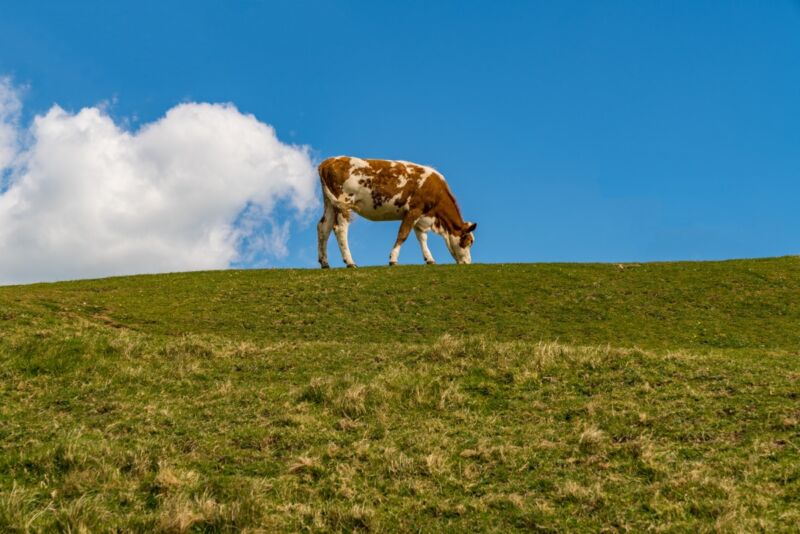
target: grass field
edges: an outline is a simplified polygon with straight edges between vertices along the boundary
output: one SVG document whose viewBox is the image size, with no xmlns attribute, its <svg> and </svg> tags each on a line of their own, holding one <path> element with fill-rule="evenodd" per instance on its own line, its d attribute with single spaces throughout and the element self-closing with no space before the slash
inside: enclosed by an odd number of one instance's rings
<svg viewBox="0 0 800 534">
<path fill-rule="evenodd" d="M 312 270 L 227 271 L 148 276 L 0 288 L 0 531 L 414 531 L 652 531 L 792 532 L 800 520 L 800 257 L 758 260 L 628 265 L 527 264 Z"/>
</svg>

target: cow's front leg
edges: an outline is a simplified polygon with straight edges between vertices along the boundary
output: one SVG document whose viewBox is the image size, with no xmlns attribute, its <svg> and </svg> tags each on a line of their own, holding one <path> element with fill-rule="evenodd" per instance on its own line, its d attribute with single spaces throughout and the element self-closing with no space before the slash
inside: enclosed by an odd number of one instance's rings
<svg viewBox="0 0 800 534">
<path fill-rule="evenodd" d="M 395 244 L 390 254 L 389 265 L 392 266 L 397 264 L 400 248 L 407 238 L 419 217 L 419 215 L 415 213 L 409 213 L 402 221 Z"/>
<path fill-rule="evenodd" d="M 420 229 L 419 227 L 415 226 L 414 228 L 415 234 L 419 242 L 425 262 L 430 265 L 435 264 L 435 261 L 428 247 L 427 242 L 427 230 Z"/>
<path fill-rule="evenodd" d="M 348 233 L 350 213 L 337 210 L 336 219 L 334 226 L 334 230 L 343 260 L 347 267 L 352 268 L 356 267 L 350 252 L 348 242 Z"/>
</svg>

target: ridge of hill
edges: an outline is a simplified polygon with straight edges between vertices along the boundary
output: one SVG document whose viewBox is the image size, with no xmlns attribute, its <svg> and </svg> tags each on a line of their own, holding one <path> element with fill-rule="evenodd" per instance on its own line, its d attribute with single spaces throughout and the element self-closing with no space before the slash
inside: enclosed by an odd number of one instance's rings
<svg viewBox="0 0 800 534">
<path fill-rule="evenodd" d="M 431 341 L 443 334 L 486 335 L 498 340 L 559 340 L 570 343 L 652 347 L 783 348 L 800 347 L 800 273 L 800 258 L 792 257 L 749 260 L 629 264 L 511 264 L 456 266 L 306 270 L 294 269 L 218 271 L 124 277 L 0 288 L 0 321 L 7 323 L 47 317 L 53 320 L 76 316 L 155 334 L 211 333 L 243 340 Z"/>
</svg>

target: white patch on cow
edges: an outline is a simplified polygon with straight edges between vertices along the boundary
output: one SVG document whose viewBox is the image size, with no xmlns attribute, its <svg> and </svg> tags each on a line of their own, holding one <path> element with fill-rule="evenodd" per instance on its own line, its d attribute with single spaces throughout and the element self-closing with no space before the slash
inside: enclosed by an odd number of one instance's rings
<svg viewBox="0 0 800 534">
<path fill-rule="evenodd" d="M 460 247 L 460 236 L 448 233 L 444 233 L 443 236 L 447 246 L 457 263 L 462 264 L 471 264 L 471 254 L 470 247 Z"/>
<path fill-rule="evenodd" d="M 351 157 L 349 158 L 350 164 L 350 168 L 349 170 L 350 174 L 359 169 L 364 168 L 368 168 L 369 164 L 364 160 L 360 158 Z"/>
<path fill-rule="evenodd" d="M 430 176 L 436 173 L 436 172 L 433 168 L 425 166 L 422 167 L 426 170 L 425 171 L 419 179 L 418 183 L 418 187 L 422 187 L 422 186 Z"/>
<path fill-rule="evenodd" d="M 435 223 L 436 219 L 431 216 L 421 216 L 416 222 L 414 226 L 414 231 L 420 245 L 423 256 L 427 264 L 434 264 L 435 262 L 431 252 L 428 247 L 427 242 L 427 232 L 433 229 L 434 233 L 440 233 L 436 228 Z"/>
<path fill-rule="evenodd" d="M 369 194 L 369 190 L 365 187 L 359 184 L 360 176 L 351 174 L 342 185 L 342 192 L 337 199 L 339 206 L 337 207 L 345 208 L 349 208 L 358 210 L 360 201 L 365 191 Z"/>
<path fill-rule="evenodd" d="M 441 233 L 435 229 L 434 230 L 435 217 L 429 216 L 424 216 L 419 218 L 415 226 L 415 227 L 421 230 L 427 232 L 433 228 L 435 233 Z"/>
<path fill-rule="evenodd" d="M 375 221 L 400 220 L 403 216 L 405 206 L 397 206 L 395 202 L 401 198 L 399 194 L 385 201 L 379 206 L 374 205 L 372 188 L 360 183 L 364 178 L 362 174 L 351 174 L 342 185 L 342 192 L 334 203 L 339 209 L 350 209 L 367 219 Z"/>
<path fill-rule="evenodd" d="M 420 245 L 424 260 L 428 264 L 435 264 L 435 261 L 428 247 L 427 242 L 427 230 L 423 230 L 418 224 L 414 226 L 414 231 Z"/>
<path fill-rule="evenodd" d="M 401 245 L 397 244 L 392 249 L 390 253 L 390 258 L 389 260 L 390 264 L 396 264 L 398 261 Z"/>
</svg>

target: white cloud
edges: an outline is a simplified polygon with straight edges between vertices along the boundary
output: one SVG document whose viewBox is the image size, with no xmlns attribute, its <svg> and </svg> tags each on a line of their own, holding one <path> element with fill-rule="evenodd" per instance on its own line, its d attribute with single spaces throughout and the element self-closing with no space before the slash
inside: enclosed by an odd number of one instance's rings
<svg viewBox="0 0 800 534">
<path fill-rule="evenodd" d="M 286 206 L 295 220 L 304 220 L 317 203 L 315 170 L 306 148 L 282 144 L 271 127 L 229 105 L 197 103 L 181 104 L 169 110 L 164 117 L 131 133 L 117 125 L 103 110 L 93 106 L 72 114 L 56 106 L 34 120 L 28 129 L 19 128 L 19 98 L 7 79 L 0 81 L 0 167 L 10 180 L 6 191 L 0 186 L 0 284 L 139 273 L 223 268 L 253 257 L 286 255 L 290 228 L 288 220 L 277 220 L 276 205 Z M 28 140 L 19 148 L 18 139 Z"/>
</svg>

